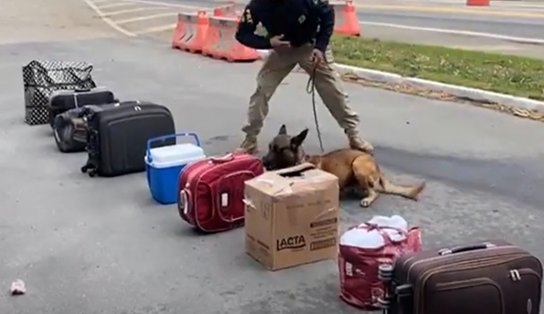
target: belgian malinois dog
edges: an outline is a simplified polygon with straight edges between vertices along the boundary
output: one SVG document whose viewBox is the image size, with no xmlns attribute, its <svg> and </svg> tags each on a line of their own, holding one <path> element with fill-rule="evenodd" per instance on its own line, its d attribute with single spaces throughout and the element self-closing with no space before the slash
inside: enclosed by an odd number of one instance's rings
<svg viewBox="0 0 544 314">
<path fill-rule="evenodd" d="M 359 201 L 362 207 L 368 207 L 376 200 L 380 193 L 398 195 L 417 201 L 418 196 L 425 186 L 425 182 L 413 185 L 400 185 L 390 182 L 382 173 L 374 157 L 367 153 L 353 149 L 341 149 L 330 152 L 323 155 L 306 155 L 302 148 L 302 144 L 308 133 L 308 129 L 305 129 L 294 137 L 287 134 L 286 126 L 282 125 L 278 133 L 269 144 L 269 148 L 267 154 L 262 158 L 264 167 L 268 170 L 276 170 L 297 165 L 304 162 L 308 162 L 312 164 L 317 168 L 330 173 L 338 177 L 341 192 L 348 187 L 358 187 L 366 196 Z"/>
</svg>

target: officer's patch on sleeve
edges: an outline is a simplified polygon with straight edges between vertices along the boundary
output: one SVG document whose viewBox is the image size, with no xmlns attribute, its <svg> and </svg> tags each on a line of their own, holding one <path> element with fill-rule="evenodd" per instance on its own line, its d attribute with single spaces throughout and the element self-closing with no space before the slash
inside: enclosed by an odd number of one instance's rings
<svg viewBox="0 0 544 314">
<path fill-rule="evenodd" d="M 259 22 L 256 26 L 254 33 L 256 35 L 262 37 L 266 37 L 268 36 L 268 32 L 266 28 L 263 26 L 261 22 Z"/>
</svg>

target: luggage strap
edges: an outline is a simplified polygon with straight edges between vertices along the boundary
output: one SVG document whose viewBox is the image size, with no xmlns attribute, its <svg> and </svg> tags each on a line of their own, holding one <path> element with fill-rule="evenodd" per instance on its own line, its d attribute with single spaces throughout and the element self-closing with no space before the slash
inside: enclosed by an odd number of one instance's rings
<svg viewBox="0 0 544 314">
<path fill-rule="evenodd" d="M 408 233 L 405 231 L 399 228 L 391 226 L 380 226 L 376 224 L 366 222 L 362 224 L 362 225 L 366 226 L 366 230 L 370 231 L 375 230 L 379 232 L 382 236 L 386 242 L 390 242 L 387 244 L 394 244 L 402 241 L 393 241 L 387 232 L 385 232 L 385 229 L 389 229 L 397 231 L 405 237 L 405 241 L 408 237 Z M 357 228 L 361 228 L 360 224 Z"/>
<path fill-rule="evenodd" d="M 77 93 L 74 93 L 73 96 L 74 100 L 74 104 L 75 108 L 79 108 L 79 105 L 77 97 Z"/>
</svg>

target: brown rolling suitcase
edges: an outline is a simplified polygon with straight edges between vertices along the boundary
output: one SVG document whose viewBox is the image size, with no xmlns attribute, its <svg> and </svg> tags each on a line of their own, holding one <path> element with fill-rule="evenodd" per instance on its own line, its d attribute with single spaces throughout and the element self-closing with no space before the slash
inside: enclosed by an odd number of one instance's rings
<svg viewBox="0 0 544 314">
<path fill-rule="evenodd" d="M 542 262 L 530 253 L 516 246 L 501 240 L 493 240 L 465 246 L 460 246 L 438 250 L 430 250 L 404 255 L 398 258 L 393 266 L 381 265 L 380 276 L 388 285 L 389 294 L 383 298 L 382 304 L 388 314 L 540 314 L 542 279 Z"/>
</svg>

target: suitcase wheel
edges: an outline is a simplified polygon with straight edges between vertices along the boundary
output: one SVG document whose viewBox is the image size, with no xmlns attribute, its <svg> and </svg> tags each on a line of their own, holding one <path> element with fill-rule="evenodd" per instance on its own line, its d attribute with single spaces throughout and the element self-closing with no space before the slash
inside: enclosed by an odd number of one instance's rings
<svg viewBox="0 0 544 314">
<path fill-rule="evenodd" d="M 393 266 L 389 264 L 380 264 L 379 267 L 378 277 L 380 281 L 384 282 L 388 282 L 392 281 L 393 277 Z"/>
<path fill-rule="evenodd" d="M 385 299 L 381 298 L 378 298 L 378 304 L 377 302 L 376 306 L 382 309 L 388 309 L 390 307 L 391 303 L 391 301 L 386 297 Z"/>
<path fill-rule="evenodd" d="M 399 298 L 404 297 L 411 297 L 412 295 L 412 286 L 409 284 L 403 284 L 405 285 L 401 285 L 394 288 L 394 292 Z"/>
<path fill-rule="evenodd" d="M 94 170 L 89 171 L 88 174 L 90 177 L 95 177 L 97 172 L 95 171 L 97 170 L 92 169 Z"/>
<path fill-rule="evenodd" d="M 83 166 L 82 168 L 81 166 L 81 171 L 82 173 L 86 173 L 88 169 L 88 166 Z"/>
</svg>

